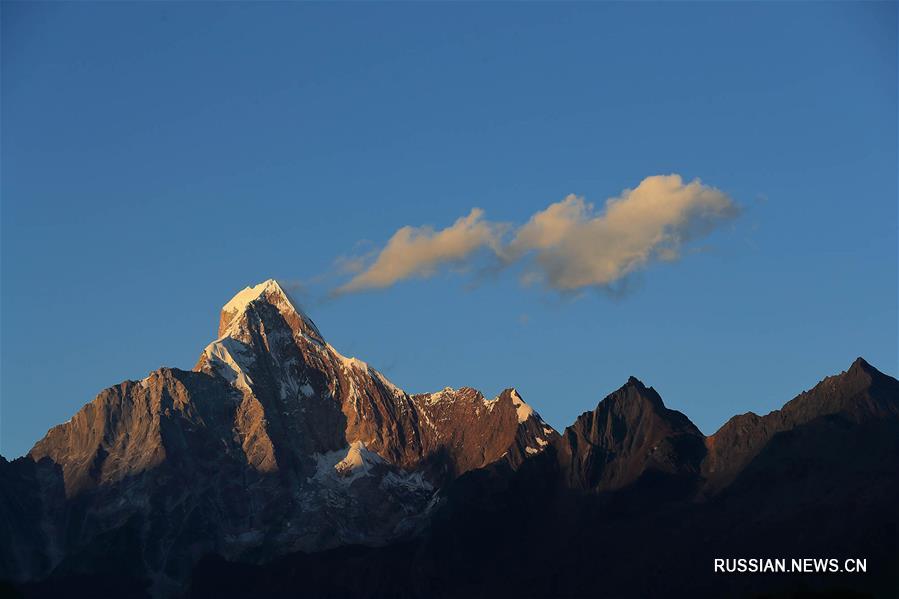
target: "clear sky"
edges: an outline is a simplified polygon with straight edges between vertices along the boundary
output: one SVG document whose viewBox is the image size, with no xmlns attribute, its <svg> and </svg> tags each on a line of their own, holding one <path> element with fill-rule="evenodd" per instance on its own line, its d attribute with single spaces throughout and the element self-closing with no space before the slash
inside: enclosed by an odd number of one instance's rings
<svg viewBox="0 0 899 599">
<path fill-rule="evenodd" d="M 343 353 L 365 359 L 411 393 L 467 384 L 492 395 L 512 385 L 553 425 L 561 429 L 635 374 L 709 434 L 735 413 L 770 411 L 862 354 L 880 370 L 897 375 L 897 4 L 889 3 L 514 4 L 510 3 L 2 3 L 2 333 L 0 453 L 16 457 L 106 387 L 166 365 L 189 369 L 216 332 L 219 308 L 239 289 L 274 276 L 294 287 L 326 338 Z M 682 229 L 675 259 L 662 251 L 626 271 L 560 291 L 551 267 L 586 260 L 619 266 L 620 243 L 633 242 L 630 219 L 598 236 L 583 228 L 586 246 L 543 256 L 530 244 L 528 257 L 498 269 L 527 220 L 573 193 L 596 207 L 577 221 L 584 227 L 606 216 L 604 203 L 652 176 L 670 174 L 701 183 L 740 213 L 701 230 Z M 471 252 L 449 265 L 436 261 L 376 289 L 348 287 L 357 256 L 372 261 L 401 226 L 446 228 L 477 208 L 487 232 Z M 428 260 L 432 246 L 400 254 Z M 435 240 L 425 229 L 415 229 L 418 240 Z"/>
</svg>

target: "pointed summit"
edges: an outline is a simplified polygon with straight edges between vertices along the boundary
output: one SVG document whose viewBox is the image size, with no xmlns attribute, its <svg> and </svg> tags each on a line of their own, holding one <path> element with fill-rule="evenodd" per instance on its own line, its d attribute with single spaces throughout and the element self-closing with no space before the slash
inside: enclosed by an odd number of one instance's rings
<svg viewBox="0 0 899 599">
<path fill-rule="evenodd" d="M 596 408 L 598 410 L 605 404 L 609 405 L 616 404 L 636 404 L 654 412 L 662 413 L 668 411 L 661 398 L 653 387 L 647 387 L 644 383 L 634 376 L 630 376 L 626 382 L 617 390 L 602 400 Z M 632 410 L 639 409 L 635 406 L 627 409 Z"/>
<path fill-rule="evenodd" d="M 628 379 L 624 387 L 633 386 L 639 388 L 645 388 L 645 385 L 636 377 L 632 375 Z"/>
<path fill-rule="evenodd" d="M 624 385 L 603 399 L 592 412 L 586 412 L 565 430 L 560 454 L 569 484 L 577 488 L 608 491 L 621 488 L 632 483 L 650 469 L 672 475 L 695 475 L 704 450 L 702 434 L 683 413 L 665 407 L 659 394 L 651 387 L 647 387 L 635 377 L 630 377 Z"/>
<path fill-rule="evenodd" d="M 847 372 L 851 373 L 855 373 L 859 372 L 869 374 L 867 375 L 880 374 L 880 372 L 862 357 L 858 357 L 850 366 Z"/>
<path fill-rule="evenodd" d="M 277 281 L 273 279 L 269 279 L 252 287 L 248 286 L 238 293 L 222 307 L 222 311 L 227 312 L 242 311 L 252 301 L 267 293 L 278 294 L 289 301 L 289 299 L 283 289 Z"/>
<path fill-rule="evenodd" d="M 262 301 L 276 308 L 294 330 L 305 333 L 320 343 L 324 342 L 320 332 L 312 320 L 304 313 L 275 279 L 269 279 L 259 284 L 251 287 L 246 287 L 225 304 L 221 311 L 220 322 L 218 334 L 219 338 L 229 335 L 240 323 L 240 317 L 245 313 L 256 303 Z"/>
</svg>

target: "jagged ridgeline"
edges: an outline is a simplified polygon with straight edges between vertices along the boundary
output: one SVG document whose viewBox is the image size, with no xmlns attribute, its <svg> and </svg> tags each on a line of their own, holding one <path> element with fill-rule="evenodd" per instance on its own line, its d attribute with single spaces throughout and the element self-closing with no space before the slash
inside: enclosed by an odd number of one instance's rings
<svg viewBox="0 0 899 599">
<path fill-rule="evenodd" d="M 294 595 L 298 587 L 311 596 L 582 596 L 593 588 L 579 572 L 595 571 L 603 580 L 603 596 L 651 596 L 662 590 L 639 569 L 647 563 L 685 591 L 748 592 L 767 588 L 765 579 L 714 579 L 705 560 L 728 551 L 853 551 L 880 564 L 897 564 L 895 499 L 899 494 L 899 383 L 859 358 L 846 372 L 828 378 L 768 416 L 738 415 L 706 438 L 682 413 L 666 408 L 657 392 L 633 377 L 559 435 L 511 388 L 490 400 L 471 387 L 410 395 L 361 360 L 341 356 L 275 280 L 240 291 L 222 310 L 217 339 L 204 348 L 193 371 L 166 368 L 104 390 L 67 422 L 55 427 L 22 459 L 0 462 L 0 578 L 15 584 L 15 592 L 51 595 L 60 590 L 161 596 Z M 835 582 L 864 590 L 889 588 L 889 568 L 879 574 Z M 347 563 L 354 563 L 354 576 L 340 575 Z"/>
</svg>

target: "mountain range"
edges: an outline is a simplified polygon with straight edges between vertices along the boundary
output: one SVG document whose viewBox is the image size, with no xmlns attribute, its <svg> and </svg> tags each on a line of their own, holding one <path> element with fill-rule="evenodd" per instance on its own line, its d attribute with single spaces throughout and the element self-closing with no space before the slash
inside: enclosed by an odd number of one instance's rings
<svg viewBox="0 0 899 599">
<path fill-rule="evenodd" d="M 472 387 L 410 395 L 362 360 L 342 356 L 274 279 L 242 290 L 222 308 L 217 339 L 203 349 L 192 371 L 164 368 L 104 390 L 66 423 L 55 426 L 22 459 L 0 461 L 0 578 L 10 596 L 66 596 L 517 597 L 789 596 L 799 593 L 854 593 L 858 596 L 899 596 L 899 383 L 859 358 L 845 372 L 827 378 L 768 415 L 738 415 L 707 437 L 683 414 L 665 407 L 660 394 L 633 377 L 558 433 L 511 387 L 490 400 Z M 712 571 L 715 558 L 865 558 L 866 573 L 723 574 Z"/>
</svg>

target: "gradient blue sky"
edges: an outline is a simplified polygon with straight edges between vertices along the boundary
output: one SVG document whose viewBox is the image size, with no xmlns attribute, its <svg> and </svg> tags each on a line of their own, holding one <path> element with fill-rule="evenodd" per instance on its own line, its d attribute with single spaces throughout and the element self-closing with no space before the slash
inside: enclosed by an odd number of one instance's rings
<svg viewBox="0 0 899 599">
<path fill-rule="evenodd" d="M 686 413 L 708 434 L 734 413 L 770 411 L 862 354 L 882 371 L 897 375 L 897 7 L 895 3 L 560 4 L 2 3 L 2 321 L 0 453 L 22 455 L 52 425 L 65 420 L 103 388 L 165 365 L 189 368 L 216 333 L 219 309 L 237 290 L 270 277 L 305 285 L 301 300 L 328 340 L 344 353 L 365 359 L 411 393 L 468 384 L 490 395 L 512 385 L 555 427 L 562 428 L 634 374 L 659 391 L 668 405 Z M 742 207 L 742 216 L 714 232 L 678 262 L 653 265 L 628 279 L 624 294 L 591 290 L 574 297 L 520 284 L 513 271 L 484 279 L 453 271 L 399 283 L 392 288 L 329 299 L 337 257 L 382 245 L 402 225 L 446 226 L 478 206 L 493 220 L 522 224 L 535 212 L 573 192 L 598 205 L 650 175 L 669 173 L 700 179 L 728 193 Z"/>
</svg>

